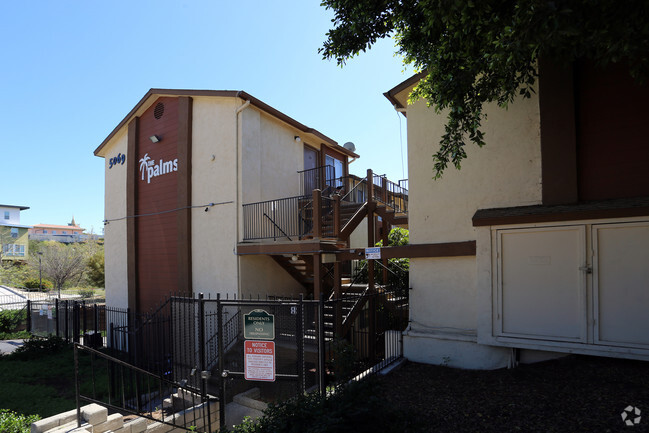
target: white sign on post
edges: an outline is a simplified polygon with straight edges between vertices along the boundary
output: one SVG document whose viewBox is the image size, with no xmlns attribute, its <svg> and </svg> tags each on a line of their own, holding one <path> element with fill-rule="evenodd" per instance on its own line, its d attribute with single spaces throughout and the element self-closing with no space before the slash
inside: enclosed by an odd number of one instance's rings
<svg viewBox="0 0 649 433">
<path fill-rule="evenodd" d="M 365 259 L 370 260 L 370 259 L 374 259 L 376 260 L 381 259 L 381 248 L 379 247 L 373 247 L 369 248 L 365 248 Z"/>
<path fill-rule="evenodd" d="M 264 341 L 246 340 L 244 344 L 244 375 L 246 380 L 257 381 L 275 381 L 275 343 L 272 341 Z"/>
</svg>

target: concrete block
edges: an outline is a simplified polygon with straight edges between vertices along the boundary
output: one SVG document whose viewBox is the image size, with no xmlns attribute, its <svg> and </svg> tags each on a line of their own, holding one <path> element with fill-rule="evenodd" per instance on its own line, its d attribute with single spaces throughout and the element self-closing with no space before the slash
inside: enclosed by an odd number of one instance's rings
<svg viewBox="0 0 649 433">
<path fill-rule="evenodd" d="M 146 432 L 149 433 L 167 433 L 171 431 L 171 430 L 175 428 L 172 426 L 156 422 L 157 423 L 149 424 L 147 427 Z"/>
<path fill-rule="evenodd" d="M 77 419 L 77 411 L 78 410 L 74 409 L 69 411 L 56 415 L 56 416 L 60 418 L 60 425 L 66 424 L 70 422 L 78 420 Z"/>
<path fill-rule="evenodd" d="M 124 424 L 123 415 L 119 414 L 118 412 L 107 417 L 107 419 L 105 422 L 93 426 L 93 433 L 103 433 L 110 430 L 114 430 L 122 428 Z"/>
<path fill-rule="evenodd" d="M 59 418 L 55 416 L 42 419 L 31 424 L 31 433 L 43 433 L 54 428 L 59 426 Z"/>
<path fill-rule="evenodd" d="M 139 433 L 144 432 L 147 428 L 147 420 L 144 418 L 137 418 L 125 424 L 123 428 L 130 428 L 129 433 Z"/>
<path fill-rule="evenodd" d="M 92 404 L 85 406 L 81 408 L 81 412 L 82 418 L 92 425 L 97 425 L 107 421 L 107 409 L 97 404 L 93 403 Z"/>
<path fill-rule="evenodd" d="M 61 425 L 60 426 L 48 431 L 47 433 L 72 433 L 70 432 L 87 433 L 92 430 L 92 426 L 87 423 L 82 423 L 81 427 L 77 427 L 77 420 Z"/>
</svg>

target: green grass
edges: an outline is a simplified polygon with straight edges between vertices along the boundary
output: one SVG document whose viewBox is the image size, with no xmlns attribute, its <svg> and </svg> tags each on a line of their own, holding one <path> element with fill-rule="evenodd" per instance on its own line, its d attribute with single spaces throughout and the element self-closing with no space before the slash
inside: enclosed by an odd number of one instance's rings
<svg viewBox="0 0 649 433">
<path fill-rule="evenodd" d="M 49 344 L 47 339 L 33 340 L 32 348 L 22 352 L 16 352 L 10 355 L 0 356 L 0 382 L 4 391 L 0 393 L 0 409 L 8 409 L 26 415 L 38 415 L 43 418 L 76 408 L 75 391 L 74 358 L 72 346 L 61 343 Z M 90 364 L 87 356 L 81 356 L 80 361 L 80 367 L 81 377 L 88 377 L 90 373 Z M 82 391 L 90 393 L 87 388 L 91 386 L 89 380 L 83 383 Z M 105 377 L 98 380 L 102 382 L 106 381 Z"/>
</svg>

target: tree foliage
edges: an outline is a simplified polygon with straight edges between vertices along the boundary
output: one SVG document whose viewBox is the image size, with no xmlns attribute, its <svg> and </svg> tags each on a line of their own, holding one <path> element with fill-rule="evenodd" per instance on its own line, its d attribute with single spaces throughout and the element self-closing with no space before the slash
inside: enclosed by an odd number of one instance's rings
<svg viewBox="0 0 649 433">
<path fill-rule="evenodd" d="M 410 96 L 411 101 L 424 97 L 438 112 L 445 110 L 447 120 L 439 149 L 433 156 L 435 178 L 439 177 L 450 163 L 459 169 L 462 161 L 466 157 L 465 144 L 471 142 L 483 147 L 485 141 L 481 126 L 484 115 L 482 109 L 485 103 L 494 102 L 504 108 L 520 95 L 531 97 L 537 76 L 537 60 L 541 55 L 564 65 L 576 59 L 589 59 L 599 66 L 620 62 L 628 63 L 631 75 L 642 81 L 649 75 L 649 2 L 636 0 L 508 0 L 323 0 L 322 5 L 334 11 L 333 25 L 320 51 L 326 59 L 336 59 L 341 66 L 349 59 L 369 49 L 378 39 L 394 36 L 403 61 L 423 73 L 423 77 Z"/>
<path fill-rule="evenodd" d="M 75 244 L 67 245 L 57 242 L 47 241 L 39 248 L 39 253 L 42 253 L 41 259 L 41 263 L 43 275 L 47 276 L 54 284 L 56 288 L 60 290 L 67 281 L 81 277 L 86 268 L 86 264 L 89 253 L 88 245 L 83 244 Z M 38 256 L 33 255 L 30 260 L 32 267 L 39 269 Z"/>
<path fill-rule="evenodd" d="M 105 287 L 105 278 L 104 255 L 104 249 L 98 249 L 94 254 L 90 256 L 87 262 L 87 279 L 90 284 L 96 287 Z"/>
</svg>

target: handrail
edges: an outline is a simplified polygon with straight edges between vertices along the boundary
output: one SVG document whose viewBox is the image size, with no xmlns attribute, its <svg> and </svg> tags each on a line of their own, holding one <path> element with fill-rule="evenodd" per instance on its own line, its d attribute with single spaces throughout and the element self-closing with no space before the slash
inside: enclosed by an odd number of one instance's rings
<svg viewBox="0 0 649 433">
<path fill-rule="evenodd" d="M 366 180 L 367 179 L 360 179 L 352 189 L 344 195 L 341 199 L 342 202 L 360 186 L 358 185 L 365 184 Z"/>
<path fill-rule="evenodd" d="M 263 215 L 264 216 L 270 220 L 270 221 L 282 234 L 290 240 L 288 241 L 292 241 L 292 240 L 289 235 L 284 232 L 281 227 L 277 225 L 273 219 L 264 212 Z"/>
</svg>

